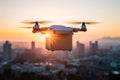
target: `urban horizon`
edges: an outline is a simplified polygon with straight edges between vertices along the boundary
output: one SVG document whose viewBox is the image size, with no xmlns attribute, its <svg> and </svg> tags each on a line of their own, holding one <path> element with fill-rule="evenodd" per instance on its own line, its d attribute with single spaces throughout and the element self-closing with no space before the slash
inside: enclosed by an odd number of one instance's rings
<svg viewBox="0 0 120 80">
<path fill-rule="evenodd" d="M 119 11 L 120 5 L 120 0 L 0 0 L 0 80 L 120 80 L 120 9 Z"/>
</svg>

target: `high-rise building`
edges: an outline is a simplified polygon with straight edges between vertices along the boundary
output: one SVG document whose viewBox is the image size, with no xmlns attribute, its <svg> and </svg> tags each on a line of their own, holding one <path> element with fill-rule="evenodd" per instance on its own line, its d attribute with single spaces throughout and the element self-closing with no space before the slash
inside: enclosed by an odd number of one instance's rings
<svg viewBox="0 0 120 80">
<path fill-rule="evenodd" d="M 98 49 L 98 41 L 95 41 L 95 47 L 97 51 Z"/>
<path fill-rule="evenodd" d="M 10 61 L 11 59 L 11 43 L 8 41 L 6 41 L 3 45 L 3 59 L 6 61 Z"/>
<path fill-rule="evenodd" d="M 98 50 L 98 41 L 95 41 L 95 43 L 92 43 L 92 41 L 89 42 L 90 45 L 89 52 L 93 54 L 97 52 L 96 51 Z"/>
<path fill-rule="evenodd" d="M 84 55 L 84 51 L 85 49 L 84 44 L 79 42 L 78 40 L 77 42 L 77 46 L 78 56 L 83 56 Z"/>
<path fill-rule="evenodd" d="M 35 50 L 35 42 L 33 40 L 31 43 L 31 50 L 34 54 Z"/>
</svg>

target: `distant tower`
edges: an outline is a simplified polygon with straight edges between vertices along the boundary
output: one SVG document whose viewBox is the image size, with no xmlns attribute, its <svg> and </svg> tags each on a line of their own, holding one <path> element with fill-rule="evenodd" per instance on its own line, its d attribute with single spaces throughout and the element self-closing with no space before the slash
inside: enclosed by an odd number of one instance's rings
<svg viewBox="0 0 120 80">
<path fill-rule="evenodd" d="M 95 47 L 97 51 L 98 49 L 98 41 L 95 41 Z"/>
<path fill-rule="evenodd" d="M 83 56 L 84 54 L 84 53 L 85 47 L 84 49 L 84 44 L 79 42 L 78 40 L 77 43 L 77 49 L 79 56 Z"/>
<path fill-rule="evenodd" d="M 90 40 L 89 44 L 90 44 L 89 52 L 93 54 L 97 52 L 96 51 L 98 50 L 98 41 L 95 41 L 95 43 L 92 43 Z"/>
<path fill-rule="evenodd" d="M 31 43 L 31 50 L 34 54 L 35 50 L 35 42 L 33 40 Z"/>
<path fill-rule="evenodd" d="M 10 61 L 11 59 L 11 43 L 8 41 L 6 41 L 3 45 L 3 59 L 6 61 Z"/>
<path fill-rule="evenodd" d="M 92 53 L 93 49 L 92 51 L 93 47 L 92 46 L 93 44 L 91 40 L 89 43 L 89 52 Z"/>
</svg>

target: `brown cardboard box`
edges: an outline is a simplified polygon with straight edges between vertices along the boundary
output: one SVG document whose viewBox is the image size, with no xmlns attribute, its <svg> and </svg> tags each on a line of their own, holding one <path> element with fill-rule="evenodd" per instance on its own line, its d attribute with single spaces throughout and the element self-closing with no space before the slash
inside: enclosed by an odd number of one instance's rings
<svg viewBox="0 0 120 80">
<path fill-rule="evenodd" d="M 46 49 L 54 51 L 55 50 L 71 50 L 72 48 L 72 33 L 66 34 L 57 34 L 53 33 L 53 35 L 52 33 L 50 37 L 49 35 L 46 39 Z"/>
</svg>

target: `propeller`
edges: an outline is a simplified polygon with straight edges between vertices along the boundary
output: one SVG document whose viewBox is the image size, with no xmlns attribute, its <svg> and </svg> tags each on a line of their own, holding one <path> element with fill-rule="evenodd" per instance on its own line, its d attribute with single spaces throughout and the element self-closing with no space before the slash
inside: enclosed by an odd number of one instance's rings
<svg viewBox="0 0 120 80">
<path fill-rule="evenodd" d="M 85 24 L 99 24 L 99 22 L 85 22 Z"/>
<path fill-rule="evenodd" d="M 64 23 L 71 24 L 81 24 L 83 22 L 75 21 L 69 21 Z"/>
<path fill-rule="evenodd" d="M 42 20 L 40 21 L 23 21 L 20 23 L 31 24 L 35 24 L 37 22 L 44 25 L 47 24 L 52 23 L 54 21 Z"/>
<path fill-rule="evenodd" d="M 26 27 L 28 26 L 24 27 L 18 27 L 16 28 L 21 28 L 32 29 L 34 27 L 28 27 L 30 26 Z"/>
<path fill-rule="evenodd" d="M 98 22 L 94 22 L 90 21 L 91 22 L 86 22 L 74 21 L 69 21 L 64 23 L 71 24 L 83 24 L 81 23 L 90 24 L 98 24 Z"/>
</svg>

